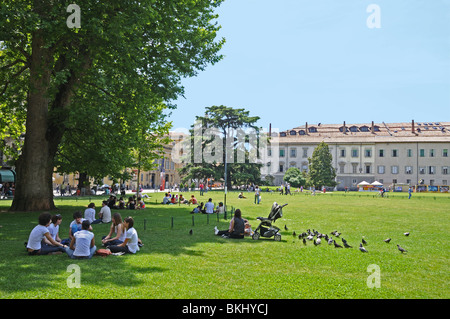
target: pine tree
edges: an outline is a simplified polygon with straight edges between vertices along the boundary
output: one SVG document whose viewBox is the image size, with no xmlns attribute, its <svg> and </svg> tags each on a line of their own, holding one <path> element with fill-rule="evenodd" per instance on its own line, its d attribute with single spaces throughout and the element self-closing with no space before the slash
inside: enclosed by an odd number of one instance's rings
<svg viewBox="0 0 450 319">
<path fill-rule="evenodd" d="M 311 158 L 308 158 L 309 164 L 308 180 L 308 184 L 314 186 L 318 187 L 323 186 L 329 186 L 333 187 L 337 184 L 335 180 L 336 174 L 334 167 L 332 165 L 332 156 L 326 143 L 322 141 L 315 149 L 313 153 Z"/>
</svg>

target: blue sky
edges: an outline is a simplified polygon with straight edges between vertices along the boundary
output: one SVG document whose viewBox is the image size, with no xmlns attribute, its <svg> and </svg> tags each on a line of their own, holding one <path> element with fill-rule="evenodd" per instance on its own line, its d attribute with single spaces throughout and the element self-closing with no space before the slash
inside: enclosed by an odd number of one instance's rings
<svg viewBox="0 0 450 319">
<path fill-rule="evenodd" d="M 196 116 L 204 114 L 205 107 L 213 105 L 224 105 L 236 108 L 243 108 L 260 117 L 258 124 L 266 129 L 272 122 L 272 128 L 284 130 L 309 123 L 333 123 L 408 122 L 413 119 L 419 122 L 450 121 L 450 0 L 226 0 L 217 11 L 219 15 L 218 21 L 222 28 L 218 36 L 227 38 L 222 52 L 224 59 L 192 78 L 183 79 L 182 84 L 185 88 L 185 97 L 174 102 L 178 106 L 169 118 L 173 123 L 173 129 L 189 128 Z M 366 21 L 372 13 L 365 11 L 370 4 L 376 4 L 380 9 L 380 28 L 368 28 Z"/>
</svg>

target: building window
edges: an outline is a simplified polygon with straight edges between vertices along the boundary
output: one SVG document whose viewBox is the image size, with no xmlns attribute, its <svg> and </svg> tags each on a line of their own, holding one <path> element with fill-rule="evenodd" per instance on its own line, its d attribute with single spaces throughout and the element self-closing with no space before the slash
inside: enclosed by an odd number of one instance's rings
<svg viewBox="0 0 450 319">
<path fill-rule="evenodd" d="M 369 149 L 365 149 L 365 156 L 366 158 L 370 158 L 372 155 L 371 154 L 372 152 L 371 151 L 373 150 Z"/>
<path fill-rule="evenodd" d="M 268 148 L 268 155 L 269 157 L 272 156 L 272 149 L 270 148 Z"/>
<path fill-rule="evenodd" d="M 430 157 L 434 157 L 435 155 L 435 150 L 434 149 L 430 149 L 430 153 L 429 151 Z"/>
<path fill-rule="evenodd" d="M 352 173 L 355 174 L 357 173 L 357 168 L 358 164 L 356 163 L 352 163 Z"/>
<path fill-rule="evenodd" d="M 444 157 L 448 157 L 448 149 L 443 149 L 442 156 Z"/>
<path fill-rule="evenodd" d="M 397 184 L 398 183 L 397 179 L 393 179 L 393 184 Z"/>
<path fill-rule="evenodd" d="M 279 154 L 280 152 L 280 157 L 285 157 L 285 150 L 284 149 L 280 149 Z"/>
<path fill-rule="evenodd" d="M 432 175 L 435 174 L 436 168 L 435 170 L 435 166 L 428 166 L 428 173 Z"/>
<path fill-rule="evenodd" d="M 343 174 L 345 173 L 345 163 L 340 163 L 339 166 L 340 173 Z"/>
<path fill-rule="evenodd" d="M 405 166 L 405 174 L 413 174 L 413 167 L 411 166 Z"/>
<path fill-rule="evenodd" d="M 340 157 L 345 157 L 346 156 L 346 152 L 345 149 L 340 149 Z"/>
<path fill-rule="evenodd" d="M 449 173 L 449 167 L 448 166 L 444 166 L 443 168 L 442 166 L 442 174 L 444 175 L 448 175 Z"/>
<path fill-rule="evenodd" d="M 308 148 L 304 148 L 302 149 L 303 151 L 302 157 L 305 158 L 309 157 L 308 156 L 307 152 L 308 154 Z"/>
<path fill-rule="evenodd" d="M 385 172 L 385 166 L 383 165 L 379 165 L 378 168 L 378 174 L 384 174 Z"/>
<path fill-rule="evenodd" d="M 366 174 L 370 174 L 371 172 L 371 165 L 370 164 L 366 164 L 365 167 L 365 172 Z"/>
<path fill-rule="evenodd" d="M 284 165 L 280 164 L 279 167 L 279 171 L 282 172 L 284 171 Z"/>
<path fill-rule="evenodd" d="M 407 157 L 412 157 L 413 155 L 412 149 L 408 149 L 407 152 Z"/>
<path fill-rule="evenodd" d="M 399 172 L 399 167 L 397 166 L 391 166 L 391 173 L 394 174 L 398 174 Z"/>
<path fill-rule="evenodd" d="M 385 150 L 381 149 L 379 151 L 379 157 L 384 157 L 384 151 Z"/>
<path fill-rule="evenodd" d="M 424 149 L 420 149 L 419 153 L 420 155 L 418 156 L 422 157 L 425 157 L 425 150 Z"/>
<path fill-rule="evenodd" d="M 294 148 L 290 150 L 290 157 L 294 157 L 295 159 L 296 155 L 296 149 Z"/>
<path fill-rule="evenodd" d="M 352 149 L 351 152 L 351 157 L 356 158 L 354 157 L 358 157 L 358 149 Z"/>
<path fill-rule="evenodd" d="M 398 150 L 397 149 L 393 149 L 392 152 L 392 157 L 398 157 Z"/>
<path fill-rule="evenodd" d="M 426 167 L 422 167 L 424 166 L 420 167 L 419 168 L 419 174 L 424 175 L 422 174 L 426 174 Z"/>
</svg>

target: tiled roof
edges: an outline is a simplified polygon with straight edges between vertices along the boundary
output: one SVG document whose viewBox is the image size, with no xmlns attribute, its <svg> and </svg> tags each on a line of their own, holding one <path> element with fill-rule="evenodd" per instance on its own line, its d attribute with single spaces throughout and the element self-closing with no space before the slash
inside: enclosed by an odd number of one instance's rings
<svg viewBox="0 0 450 319">
<path fill-rule="evenodd" d="M 320 123 L 316 124 L 305 123 L 305 125 L 299 126 L 292 129 L 271 134 L 274 137 L 279 135 L 279 143 L 293 142 L 304 143 L 319 143 L 319 141 L 344 143 L 365 142 L 371 143 L 380 142 L 433 142 L 450 142 L 450 122 L 412 122 L 394 123 L 358 123 L 324 124 Z"/>
</svg>

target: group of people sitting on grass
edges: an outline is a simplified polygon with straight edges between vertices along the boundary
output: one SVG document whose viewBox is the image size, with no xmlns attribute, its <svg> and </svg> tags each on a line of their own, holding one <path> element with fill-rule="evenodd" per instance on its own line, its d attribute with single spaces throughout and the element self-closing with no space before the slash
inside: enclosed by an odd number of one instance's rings
<svg viewBox="0 0 450 319">
<path fill-rule="evenodd" d="M 197 204 L 197 200 L 194 195 L 191 195 L 191 197 L 188 201 L 181 193 L 179 197 L 178 194 L 174 194 L 173 196 L 170 192 L 166 192 L 164 197 L 163 200 L 162 204 Z"/>
<path fill-rule="evenodd" d="M 58 214 L 52 216 L 50 213 L 42 213 L 38 219 L 38 224 L 31 232 L 25 246 L 29 255 L 37 255 L 60 254 L 65 252 L 70 258 L 77 259 L 91 259 L 97 250 L 95 243 L 95 238 L 90 220 L 83 217 L 81 211 L 76 211 L 73 215 L 74 220 L 70 223 L 69 230 L 69 238 L 63 239 L 59 238 L 59 227 L 62 221 L 62 216 Z M 112 253 L 121 254 L 128 253 L 135 254 L 143 244 L 139 238 L 136 230 L 134 227 L 134 218 L 128 217 L 123 220 L 120 213 L 115 213 L 112 218 L 109 210 L 109 220 L 104 214 L 101 223 L 112 223 L 108 235 L 102 237 L 102 245 Z"/>
<path fill-rule="evenodd" d="M 122 196 L 117 200 L 116 196 L 112 194 L 107 201 L 107 206 L 111 209 L 128 209 L 135 210 L 144 209 L 145 207 L 145 203 L 142 198 L 141 196 L 136 197 L 136 195 L 130 196 L 127 203 L 126 204 Z"/>
</svg>

